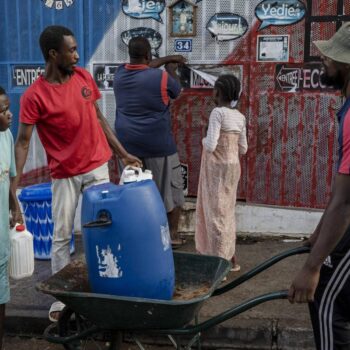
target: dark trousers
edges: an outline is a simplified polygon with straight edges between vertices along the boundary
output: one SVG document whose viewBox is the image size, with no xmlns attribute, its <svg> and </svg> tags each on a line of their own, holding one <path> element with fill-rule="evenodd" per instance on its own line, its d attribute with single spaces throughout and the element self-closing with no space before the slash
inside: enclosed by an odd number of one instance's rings
<svg viewBox="0 0 350 350">
<path fill-rule="evenodd" d="M 317 350 L 350 350 L 350 246 L 347 250 L 342 248 L 343 252 L 333 253 L 327 259 L 321 269 L 320 280 L 315 295 L 315 301 L 309 304 L 310 313 Z"/>
</svg>

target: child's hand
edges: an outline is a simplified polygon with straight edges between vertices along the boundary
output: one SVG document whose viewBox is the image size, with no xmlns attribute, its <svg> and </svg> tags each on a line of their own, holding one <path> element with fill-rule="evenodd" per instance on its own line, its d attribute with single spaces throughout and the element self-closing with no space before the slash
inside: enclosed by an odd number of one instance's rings
<svg viewBox="0 0 350 350">
<path fill-rule="evenodd" d="M 18 222 L 18 224 L 22 224 L 24 223 L 23 220 L 20 210 L 19 209 L 17 210 L 12 210 L 12 215 L 10 219 L 10 228 L 13 228 Z"/>
</svg>

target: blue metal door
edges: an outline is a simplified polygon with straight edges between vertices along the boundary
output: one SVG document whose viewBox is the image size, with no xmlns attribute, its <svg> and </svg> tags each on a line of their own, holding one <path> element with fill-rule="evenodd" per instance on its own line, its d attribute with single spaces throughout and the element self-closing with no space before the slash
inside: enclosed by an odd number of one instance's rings
<svg viewBox="0 0 350 350">
<path fill-rule="evenodd" d="M 66 0 L 62 1 L 46 0 L 0 0 L 0 12 L 2 16 L 0 23 L 0 85 L 6 89 L 11 100 L 11 109 L 14 115 L 13 122 L 11 129 L 15 138 L 16 136 L 18 127 L 19 107 L 20 96 L 33 81 L 44 67 L 44 62 L 38 42 L 40 34 L 47 25 L 58 24 L 69 27 L 75 34 L 78 44 L 78 49 L 80 57 L 80 65 L 84 65 L 85 61 L 84 52 L 84 4 L 84 0 Z"/>
</svg>

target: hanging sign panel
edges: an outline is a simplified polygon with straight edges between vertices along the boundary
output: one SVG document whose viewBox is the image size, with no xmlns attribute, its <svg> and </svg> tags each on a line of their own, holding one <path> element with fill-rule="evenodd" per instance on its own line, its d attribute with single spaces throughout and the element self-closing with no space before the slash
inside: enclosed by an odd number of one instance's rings
<svg viewBox="0 0 350 350">
<path fill-rule="evenodd" d="M 122 8 L 124 13 L 128 16 L 133 18 L 140 19 L 153 18 L 159 22 L 163 23 L 162 19 L 160 15 L 164 10 L 165 6 L 165 0 L 156 0 L 158 1 L 152 0 L 122 0 Z"/>
<path fill-rule="evenodd" d="M 124 43 L 124 44 L 128 45 L 129 42 L 132 38 L 142 36 L 140 37 L 145 37 L 150 43 L 152 50 L 152 54 L 157 57 L 159 56 L 158 50 L 162 44 L 162 37 L 160 33 L 155 30 L 151 28 L 142 27 L 138 27 L 133 29 L 125 31 L 121 33 L 121 38 Z"/>
<path fill-rule="evenodd" d="M 175 39 L 174 44 L 174 51 L 177 52 L 192 52 L 192 39 Z"/>
<path fill-rule="evenodd" d="M 255 9 L 255 14 L 258 19 L 262 22 L 258 30 L 264 29 L 269 26 L 281 26 L 290 25 L 298 22 L 303 19 L 306 13 L 306 8 L 303 2 L 296 0 L 265 0 L 259 3 Z"/>
<path fill-rule="evenodd" d="M 248 24 L 247 20 L 243 17 L 239 15 L 230 13 L 218 13 L 211 17 L 206 27 L 207 29 L 216 40 L 220 41 L 224 41 L 237 39 L 241 37 L 245 34 L 248 29 Z"/>
<path fill-rule="evenodd" d="M 280 64 L 276 65 L 275 76 L 275 90 L 285 92 L 315 91 L 326 91 L 333 90 L 333 88 L 323 84 L 322 81 L 322 77 L 324 73 L 322 63 L 307 63 L 305 64 Z"/>
<path fill-rule="evenodd" d="M 182 87 L 186 88 L 205 89 L 212 89 L 218 77 L 223 74 L 234 74 L 241 82 L 243 75 L 243 67 L 240 65 L 193 65 L 189 66 L 188 65 L 178 68 Z"/>
<path fill-rule="evenodd" d="M 257 35 L 257 62 L 289 62 L 289 35 Z"/>
<path fill-rule="evenodd" d="M 42 0 L 42 1 L 46 7 L 53 9 L 60 10 L 64 9 L 64 7 L 69 7 L 74 4 L 74 1 L 76 0 Z"/>
<path fill-rule="evenodd" d="M 13 65 L 12 67 L 11 65 L 12 77 L 12 85 L 11 83 L 12 88 L 25 88 L 31 85 L 39 76 L 40 75 L 44 73 L 45 69 L 44 65 Z"/>
<path fill-rule="evenodd" d="M 113 90 L 113 84 L 115 71 L 117 70 L 118 66 L 119 65 L 106 63 L 101 63 L 99 64 L 93 64 L 93 76 L 96 83 L 100 90 Z"/>
</svg>

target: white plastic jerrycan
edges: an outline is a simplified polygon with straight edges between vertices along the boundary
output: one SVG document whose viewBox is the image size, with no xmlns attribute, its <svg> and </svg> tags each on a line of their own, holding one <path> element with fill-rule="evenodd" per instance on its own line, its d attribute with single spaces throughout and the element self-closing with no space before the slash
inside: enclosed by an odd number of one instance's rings
<svg viewBox="0 0 350 350">
<path fill-rule="evenodd" d="M 21 224 L 17 224 L 10 232 L 10 237 L 11 251 L 9 265 L 9 273 L 11 278 L 16 279 L 20 279 L 31 276 L 34 271 L 34 259 L 33 236 L 31 233 L 26 230 L 25 226 Z"/>
<path fill-rule="evenodd" d="M 147 170 L 147 168 L 144 172 L 141 168 L 130 166 L 126 166 L 124 169 L 119 182 L 120 185 L 129 183 L 134 182 L 138 182 L 146 180 L 152 180 L 153 176 L 151 170 Z"/>
</svg>

